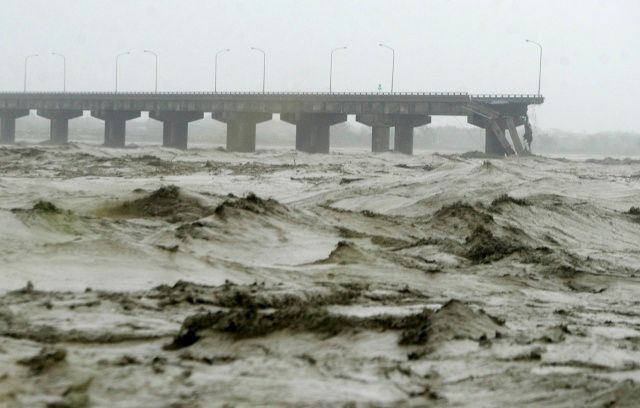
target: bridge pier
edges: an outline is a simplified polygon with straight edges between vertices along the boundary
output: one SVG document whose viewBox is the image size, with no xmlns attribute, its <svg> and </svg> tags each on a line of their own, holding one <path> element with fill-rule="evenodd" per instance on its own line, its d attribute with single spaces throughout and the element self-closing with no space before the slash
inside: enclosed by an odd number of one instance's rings
<svg viewBox="0 0 640 408">
<path fill-rule="evenodd" d="M 410 155 L 413 153 L 413 142 L 414 128 L 431 123 L 431 117 L 426 115 L 400 114 L 360 114 L 356 116 L 356 121 L 366 125 L 372 127 L 372 152 L 383 152 L 389 150 L 390 128 L 395 126 L 394 151 Z"/>
<path fill-rule="evenodd" d="M 83 112 L 82 110 L 77 110 L 65 109 L 61 110 L 47 109 L 37 109 L 37 115 L 46 118 L 50 120 L 50 143 L 58 145 L 68 143 L 68 126 L 69 120 L 82 116 Z"/>
<path fill-rule="evenodd" d="M 202 119 L 204 117 L 204 113 L 191 111 L 158 111 L 154 112 L 149 112 L 149 116 L 153 119 L 163 122 L 163 147 L 171 147 L 186 150 L 188 142 L 188 123 L 194 121 Z"/>
<path fill-rule="evenodd" d="M 323 113 L 284 113 L 279 116 L 285 122 L 296 125 L 296 150 L 303 151 L 309 153 L 323 153 L 328 154 L 330 150 L 330 126 L 347 121 L 347 114 Z"/>
<path fill-rule="evenodd" d="M 476 114 L 466 116 L 468 123 L 485 129 L 485 153 L 498 156 L 514 155 L 516 152 L 506 139 L 506 130 L 511 127 L 510 134 L 514 143 L 520 154 L 524 154 L 515 126 L 525 123 L 521 119 L 510 117 L 503 117 L 492 119 Z"/>
<path fill-rule="evenodd" d="M 428 124 L 431 122 L 431 117 L 422 115 L 403 115 L 399 114 L 393 116 L 395 129 L 394 144 L 394 151 L 409 155 L 413 155 L 413 150 L 414 128 Z"/>
<path fill-rule="evenodd" d="M 227 124 L 226 150 L 233 152 L 255 152 L 256 144 L 256 125 L 260 123 L 271 120 L 273 115 L 271 113 L 249 112 L 212 112 L 212 118 Z"/>
<path fill-rule="evenodd" d="M 508 155 L 507 151 L 502 145 L 499 140 L 500 137 L 504 137 L 505 133 L 504 129 L 500 129 L 498 132 L 490 127 L 485 128 L 485 153 L 494 155 L 503 156 Z"/>
<path fill-rule="evenodd" d="M 421 115 L 413 115 L 397 114 L 392 116 L 395 128 L 394 145 L 394 150 L 397 152 L 409 155 L 413 155 L 413 148 L 414 128 L 422 126 L 431 123 L 431 116 Z"/>
<path fill-rule="evenodd" d="M 104 142 L 104 146 L 111 147 L 124 147 L 126 138 L 126 121 L 132 119 L 140 117 L 141 113 L 140 111 L 123 111 L 101 110 L 91 111 L 92 116 L 105 122 Z"/>
<path fill-rule="evenodd" d="M 11 144 L 15 143 L 15 123 L 16 119 L 25 116 L 29 114 L 29 109 L 4 109 L 0 111 L 0 144 Z"/>
<path fill-rule="evenodd" d="M 372 152 L 385 152 L 390 150 L 389 141 L 390 143 L 390 128 L 394 125 L 393 121 L 389 115 L 365 114 L 356 115 L 356 121 L 372 128 Z"/>
</svg>

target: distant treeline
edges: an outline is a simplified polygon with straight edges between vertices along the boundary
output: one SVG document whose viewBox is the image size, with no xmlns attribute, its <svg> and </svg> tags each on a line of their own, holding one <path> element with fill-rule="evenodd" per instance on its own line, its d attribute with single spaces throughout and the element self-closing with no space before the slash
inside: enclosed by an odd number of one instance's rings
<svg viewBox="0 0 640 408">
<path fill-rule="evenodd" d="M 536 130 L 534 132 L 533 151 L 542 154 L 561 154 L 640 155 L 640 133 L 606 132 L 587 134 L 557 130 Z M 484 129 L 460 126 L 443 126 L 433 125 L 417 128 L 415 134 L 415 149 L 457 151 L 484 150 Z M 369 147 L 371 142 L 371 132 L 369 127 L 351 121 L 331 127 L 331 145 L 337 147 Z M 291 146 L 295 144 L 295 126 L 275 120 L 259 124 L 257 140 L 258 145 Z M 225 145 L 226 125 L 210 119 L 190 123 L 190 141 L 197 143 L 210 143 Z M 127 122 L 127 143 L 161 141 L 162 126 L 160 122 L 143 117 Z M 87 116 L 70 121 L 70 136 L 72 140 L 101 141 L 104 130 L 102 121 Z M 16 121 L 18 138 L 39 139 L 46 139 L 49 131 L 49 121 L 33 115 Z"/>
</svg>

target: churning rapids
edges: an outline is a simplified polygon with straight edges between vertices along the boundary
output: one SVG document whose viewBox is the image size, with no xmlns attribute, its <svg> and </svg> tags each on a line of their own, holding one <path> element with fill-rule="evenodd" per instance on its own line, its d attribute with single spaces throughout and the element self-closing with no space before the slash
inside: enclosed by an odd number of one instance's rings
<svg viewBox="0 0 640 408">
<path fill-rule="evenodd" d="M 538 157 L 498 159 L 475 154 L 457 155 L 420 154 L 413 156 L 342 151 L 328 155 L 308 155 L 282 150 L 263 150 L 253 154 L 234 154 L 211 148 L 186 151 L 147 147 L 117 150 L 73 143 L 64 147 L 24 146 L 0 147 L 0 407 L 86 407 L 333 406 L 634 406 L 640 399 L 640 161 L 611 159 L 578 161 Z"/>
</svg>

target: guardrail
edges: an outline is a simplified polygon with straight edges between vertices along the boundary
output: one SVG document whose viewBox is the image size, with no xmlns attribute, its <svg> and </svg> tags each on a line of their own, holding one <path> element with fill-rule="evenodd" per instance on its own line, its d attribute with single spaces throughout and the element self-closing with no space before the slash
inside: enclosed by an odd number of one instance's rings
<svg viewBox="0 0 640 408">
<path fill-rule="evenodd" d="M 22 92 L 0 91 L 0 95 L 20 97 L 39 96 L 118 96 L 126 97 L 127 96 L 177 96 L 176 97 L 193 95 L 204 96 L 253 96 L 257 97 L 264 96 L 324 96 L 328 97 L 335 96 L 443 96 L 466 96 L 472 99 L 543 99 L 543 96 L 532 94 L 471 94 L 464 92 L 357 92 L 335 92 L 331 93 L 321 92 L 213 92 L 196 91 L 178 92 L 106 92 L 99 91 L 75 92 L 40 91 L 38 92 Z"/>
<path fill-rule="evenodd" d="M 467 96 L 467 93 L 455 92 L 353 92 L 334 92 L 330 93 L 322 92 L 211 92 L 197 91 L 175 92 L 105 92 L 98 91 L 78 92 L 59 92 L 55 91 L 23 92 L 14 92 L 0 91 L 0 95 L 24 95 L 28 96 L 47 95 L 67 95 L 71 96 L 84 95 L 110 95 L 114 96 L 139 95 L 166 95 L 170 96 L 191 95 L 209 95 L 213 96 L 218 95 L 242 95 L 261 96 L 265 95 L 286 96 Z"/>
<path fill-rule="evenodd" d="M 506 98 L 527 99 L 544 99 L 543 95 L 531 94 L 470 94 L 469 96 L 473 99 L 502 99 Z"/>
</svg>

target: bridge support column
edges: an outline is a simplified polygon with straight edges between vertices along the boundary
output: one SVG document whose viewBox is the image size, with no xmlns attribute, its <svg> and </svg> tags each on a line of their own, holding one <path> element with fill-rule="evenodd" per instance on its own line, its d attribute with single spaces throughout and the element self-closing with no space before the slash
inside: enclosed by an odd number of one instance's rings
<svg viewBox="0 0 640 408">
<path fill-rule="evenodd" d="M 485 129 L 485 153 L 495 155 L 504 156 L 508 154 L 506 149 L 502 145 L 498 139 L 505 137 L 505 130 L 501 129 L 497 130 L 490 127 Z"/>
<path fill-rule="evenodd" d="M 394 150 L 397 152 L 409 155 L 413 155 L 413 146 L 414 128 L 431 123 L 431 117 L 424 115 L 413 115 L 395 114 L 391 116 L 395 127 Z"/>
<path fill-rule="evenodd" d="M 296 125 L 296 150 L 303 151 L 309 153 L 329 153 L 330 149 L 330 126 L 347 121 L 347 114 L 321 113 L 283 113 L 280 117 L 285 122 Z"/>
<path fill-rule="evenodd" d="M 256 127 L 258 123 L 268 121 L 272 119 L 272 113 L 246 112 L 213 112 L 212 118 L 227 124 L 227 129 L 226 150 L 233 152 L 254 152 L 256 145 Z"/>
<path fill-rule="evenodd" d="M 390 132 L 390 128 L 394 125 L 393 121 L 389 115 L 364 114 L 356 115 L 356 121 L 371 127 L 372 129 L 372 152 L 384 152 L 389 151 Z"/>
<path fill-rule="evenodd" d="M 94 117 L 105 121 L 104 145 L 108 147 L 124 147 L 126 138 L 126 121 L 132 119 L 140 117 L 140 111 L 120 111 L 99 110 L 95 111 L 90 114 Z"/>
<path fill-rule="evenodd" d="M 514 127 L 522 121 L 512 118 L 508 118 L 509 120 L 502 118 L 497 118 L 491 119 L 475 114 L 467 116 L 467 121 L 468 123 L 485 129 L 485 153 L 498 156 L 512 155 L 516 154 L 514 150 L 507 140 L 505 131 L 508 126 L 506 122 L 513 122 Z"/>
<path fill-rule="evenodd" d="M 149 116 L 153 119 L 163 122 L 163 146 L 176 148 L 186 150 L 188 142 L 188 123 L 194 121 L 202 119 L 204 117 L 204 113 L 200 112 L 186 111 L 158 111 L 154 112 L 150 112 Z"/>
<path fill-rule="evenodd" d="M 372 126 L 372 152 L 384 152 L 389 151 L 390 133 L 390 127 L 384 126 Z"/>
<path fill-rule="evenodd" d="M 50 120 L 50 143 L 58 145 L 68 143 L 68 126 L 69 120 L 82 116 L 83 112 L 82 110 L 64 110 L 42 109 L 37 109 L 37 115 L 46 118 Z"/>
<path fill-rule="evenodd" d="M 0 144 L 11 144 L 15 143 L 15 123 L 16 119 L 25 116 L 29 115 L 29 110 L 25 109 L 8 109 L 6 110 L 0 110 Z"/>
</svg>

